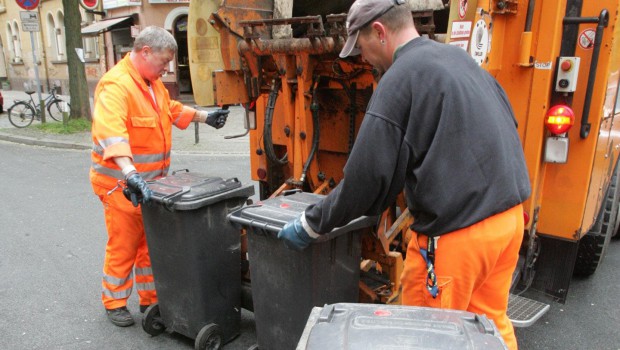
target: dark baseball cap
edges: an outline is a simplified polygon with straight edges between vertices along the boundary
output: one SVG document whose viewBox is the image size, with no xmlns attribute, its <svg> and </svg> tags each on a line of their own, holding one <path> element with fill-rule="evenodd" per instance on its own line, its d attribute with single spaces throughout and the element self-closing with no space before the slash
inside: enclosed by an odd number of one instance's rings
<svg viewBox="0 0 620 350">
<path fill-rule="evenodd" d="M 360 54 L 360 50 L 355 47 L 359 34 L 359 31 L 367 25 L 380 17 L 392 8 L 392 7 L 404 4 L 406 0 L 358 0 L 353 3 L 348 12 L 346 23 L 348 37 L 342 50 L 339 55 L 342 58 Z"/>
</svg>

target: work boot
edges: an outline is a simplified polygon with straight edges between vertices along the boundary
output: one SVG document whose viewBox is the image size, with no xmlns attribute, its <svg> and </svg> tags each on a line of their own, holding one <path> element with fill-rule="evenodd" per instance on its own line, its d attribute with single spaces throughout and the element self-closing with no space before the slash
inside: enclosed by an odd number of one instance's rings
<svg viewBox="0 0 620 350">
<path fill-rule="evenodd" d="M 106 313 L 109 320 L 115 325 L 121 327 L 125 327 L 130 326 L 134 324 L 134 320 L 130 313 L 125 306 L 113 309 L 106 309 Z"/>
</svg>

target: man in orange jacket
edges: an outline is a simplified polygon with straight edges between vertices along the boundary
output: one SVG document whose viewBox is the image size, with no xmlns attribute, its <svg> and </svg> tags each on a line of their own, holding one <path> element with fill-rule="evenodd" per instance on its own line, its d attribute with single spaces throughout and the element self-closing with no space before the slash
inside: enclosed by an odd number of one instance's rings
<svg viewBox="0 0 620 350">
<path fill-rule="evenodd" d="M 90 178 L 93 189 L 103 204 L 108 237 L 103 269 L 102 290 L 102 300 L 109 320 L 114 324 L 121 327 L 133 325 L 134 321 L 126 306 L 133 287 L 134 275 L 139 297 L 140 311 L 144 312 L 149 305 L 157 302 L 151 267 L 139 203 L 148 203 L 152 194 L 145 181 L 166 176 L 170 165 L 172 125 L 184 130 L 193 121 L 205 122 L 218 130 L 225 124 L 228 110 L 219 110 L 209 113 L 191 108 L 171 99 L 160 77 L 165 73 L 177 50 L 177 45 L 173 36 L 162 28 L 152 26 L 146 28 L 136 37 L 132 51 L 102 77 L 95 91 L 95 104 L 92 128 L 93 145 Z M 124 180 L 129 192 L 126 199 L 118 184 Z"/>
</svg>

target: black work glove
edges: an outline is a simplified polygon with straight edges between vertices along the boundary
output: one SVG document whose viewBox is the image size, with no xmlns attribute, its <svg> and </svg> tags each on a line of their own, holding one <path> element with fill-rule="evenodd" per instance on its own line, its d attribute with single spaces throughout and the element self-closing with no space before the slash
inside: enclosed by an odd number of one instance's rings
<svg viewBox="0 0 620 350">
<path fill-rule="evenodd" d="M 136 172 L 132 172 L 126 179 L 126 183 L 127 187 L 123 191 L 123 193 L 127 199 L 131 201 L 134 207 L 137 207 L 139 203 L 149 204 L 152 196 L 152 192 L 143 178 Z"/>
<path fill-rule="evenodd" d="M 209 125 L 216 129 L 220 129 L 221 128 L 225 125 L 227 117 L 230 111 L 228 110 L 222 109 L 218 109 L 218 110 L 208 113 L 205 123 Z"/>
</svg>

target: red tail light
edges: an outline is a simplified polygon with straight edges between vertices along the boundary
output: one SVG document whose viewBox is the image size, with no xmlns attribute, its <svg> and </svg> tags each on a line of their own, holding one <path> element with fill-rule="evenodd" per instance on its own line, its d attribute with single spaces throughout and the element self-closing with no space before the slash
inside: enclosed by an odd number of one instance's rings
<svg viewBox="0 0 620 350">
<path fill-rule="evenodd" d="M 523 211 L 524 223 L 525 226 L 527 226 L 530 220 L 529 214 L 525 211 Z"/>
<path fill-rule="evenodd" d="M 571 128 L 574 123 L 574 114 L 571 108 L 565 105 L 556 105 L 549 109 L 545 117 L 545 126 L 551 133 L 555 135 L 559 135 L 567 132 Z"/>
</svg>

